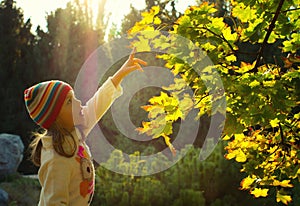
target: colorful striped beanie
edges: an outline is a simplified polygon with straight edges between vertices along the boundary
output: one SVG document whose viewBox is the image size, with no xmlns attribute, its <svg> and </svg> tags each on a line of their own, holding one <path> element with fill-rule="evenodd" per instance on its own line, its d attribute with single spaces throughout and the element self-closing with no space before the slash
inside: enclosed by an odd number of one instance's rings
<svg viewBox="0 0 300 206">
<path fill-rule="evenodd" d="M 28 112 L 30 116 L 33 120 L 35 122 L 43 128 L 48 129 L 56 119 L 60 111 L 63 104 L 68 93 L 73 88 L 68 84 L 58 80 L 54 80 L 50 81 L 42 82 L 33 86 L 29 88 L 24 91 L 24 98 L 26 107 Z"/>
</svg>

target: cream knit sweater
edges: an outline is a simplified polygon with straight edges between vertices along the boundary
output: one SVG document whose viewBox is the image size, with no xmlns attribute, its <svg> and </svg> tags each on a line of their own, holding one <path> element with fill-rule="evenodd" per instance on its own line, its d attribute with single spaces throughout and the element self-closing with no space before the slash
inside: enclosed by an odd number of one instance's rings
<svg viewBox="0 0 300 206">
<path fill-rule="evenodd" d="M 90 151 L 78 129 L 75 129 L 72 133 L 73 137 L 75 137 L 78 146 L 75 155 L 70 158 L 64 157 L 55 152 L 52 145 L 52 136 L 46 136 L 42 138 L 42 142 L 43 146 L 41 154 L 41 165 L 38 174 L 40 183 L 42 187 L 40 197 L 39 206 L 61 206 L 65 205 L 72 206 L 86 206 L 90 204 L 93 195 L 95 175 L 94 168 Z M 110 77 L 98 90 L 92 98 L 87 103 L 83 110 L 85 119 L 85 123 L 82 135 L 87 136 L 90 131 L 109 108 L 115 99 L 122 94 L 122 87 L 115 88 Z M 66 150 L 71 148 L 68 142 L 64 145 L 63 145 Z"/>
</svg>

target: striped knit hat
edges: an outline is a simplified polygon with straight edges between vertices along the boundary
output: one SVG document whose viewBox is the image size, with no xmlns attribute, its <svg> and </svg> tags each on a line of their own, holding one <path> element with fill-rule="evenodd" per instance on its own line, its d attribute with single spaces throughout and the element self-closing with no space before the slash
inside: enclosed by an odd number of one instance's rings
<svg viewBox="0 0 300 206">
<path fill-rule="evenodd" d="M 24 98 L 26 107 L 28 112 L 30 116 L 37 124 L 46 129 L 48 129 L 56 119 L 60 111 L 63 104 L 68 93 L 73 88 L 68 84 L 58 80 L 51 80 L 53 81 L 48 81 L 37 84 L 29 88 L 24 91 Z"/>
</svg>

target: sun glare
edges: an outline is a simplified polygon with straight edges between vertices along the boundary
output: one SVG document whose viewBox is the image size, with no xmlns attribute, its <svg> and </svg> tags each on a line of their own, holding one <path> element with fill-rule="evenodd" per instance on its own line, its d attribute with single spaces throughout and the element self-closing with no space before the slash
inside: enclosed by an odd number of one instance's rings
<svg viewBox="0 0 300 206">
<path fill-rule="evenodd" d="M 124 17 L 124 16 L 130 12 L 130 5 L 139 10 L 145 9 L 146 5 L 144 0 L 78 0 L 83 6 L 85 1 L 88 3 L 93 15 L 95 21 L 98 15 L 99 7 L 101 5 L 103 6 L 104 18 L 105 23 L 108 19 L 108 27 L 115 23 L 119 28 Z M 39 25 L 42 29 L 46 29 L 46 16 L 58 8 L 65 8 L 67 3 L 74 0 L 21 0 L 16 0 L 17 6 L 23 10 L 24 14 L 24 18 L 26 21 L 29 17 L 33 25 L 34 29 Z M 190 4 L 195 4 L 195 0 L 178 0 L 177 3 L 176 9 L 181 12 L 185 10 Z"/>
<path fill-rule="evenodd" d="M 114 24 L 120 25 L 122 20 L 123 20 L 124 16 L 130 12 L 130 5 L 134 6 L 135 8 L 140 10 L 146 7 L 145 1 L 141 0 L 126 0 L 128 1 L 120 0 L 107 0 L 105 6 L 105 12 L 108 16 L 110 13 L 109 19 L 111 23 L 116 23 Z"/>
<path fill-rule="evenodd" d="M 145 1 L 141 0 L 125 0 L 127 1 L 121 0 L 79 0 L 79 2 L 83 5 L 87 2 L 90 10 L 91 10 L 93 17 L 93 21 L 95 22 L 96 21 L 99 14 L 99 12 L 103 12 L 104 19 L 104 23 L 108 21 L 108 27 L 109 27 L 113 24 L 117 25 L 119 27 L 125 15 L 129 13 L 130 11 L 130 5 L 132 5 L 137 9 L 141 10 L 142 9 L 146 7 Z"/>
</svg>

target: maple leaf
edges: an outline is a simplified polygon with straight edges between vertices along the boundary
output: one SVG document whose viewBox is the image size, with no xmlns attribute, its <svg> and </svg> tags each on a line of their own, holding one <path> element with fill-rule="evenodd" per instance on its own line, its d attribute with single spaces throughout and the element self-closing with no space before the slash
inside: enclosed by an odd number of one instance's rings
<svg viewBox="0 0 300 206">
<path fill-rule="evenodd" d="M 237 154 L 236 155 L 236 161 L 239 162 L 246 162 L 247 161 L 247 157 L 245 153 L 240 149 L 239 149 Z"/>
<path fill-rule="evenodd" d="M 294 187 L 292 186 L 294 185 L 290 184 L 290 180 L 284 180 L 280 182 L 281 181 L 275 180 L 274 180 L 273 184 L 274 186 L 289 187 Z"/>
<path fill-rule="evenodd" d="M 243 190 L 250 189 L 252 184 L 253 184 L 256 178 L 253 178 L 249 176 L 247 177 L 242 180 L 240 186 L 241 184 L 241 188 L 239 189 Z"/>
<path fill-rule="evenodd" d="M 281 57 L 281 59 L 282 59 L 284 63 L 284 67 L 287 68 L 293 67 L 291 66 L 295 63 L 299 63 L 300 61 L 300 56 L 298 55 L 289 53 L 287 57 Z"/>
<path fill-rule="evenodd" d="M 255 196 L 256 198 L 260 197 L 264 197 L 268 196 L 268 193 L 269 189 L 255 188 L 255 189 L 251 191 L 251 194 Z"/>
<path fill-rule="evenodd" d="M 273 126 L 273 128 L 279 126 L 279 122 L 280 122 L 276 117 L 274 120 L 270 120 L 270 124 L 272 128 Z"/>
<path fill-rule="evenodd" d="M 281 202 L 285 204 L 285 205 L 289 205 L 287 204 L 292 201 L 292 199 L 290 195 L 286 195 L 282 193 L 284 192 L 281 190 L 279 191 L 277 191 L 276 197 L 276 201 L 279 202 Z"/>
</svg>

